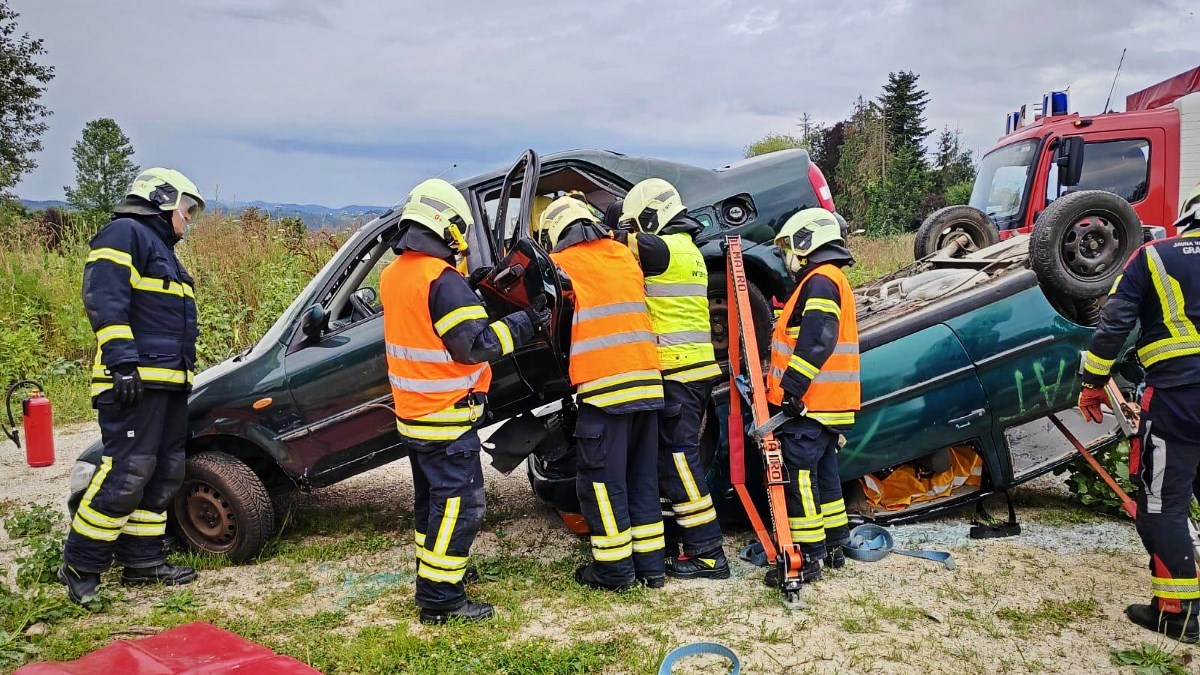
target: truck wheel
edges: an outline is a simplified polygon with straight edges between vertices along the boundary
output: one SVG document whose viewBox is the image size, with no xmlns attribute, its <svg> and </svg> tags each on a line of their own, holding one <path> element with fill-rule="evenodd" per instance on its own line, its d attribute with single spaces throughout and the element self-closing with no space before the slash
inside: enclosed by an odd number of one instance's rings
<svg viewBox="0 0 1200 675">
<path fill-rule="evenodd" d="M 709 289 L 708 293 L 712 339 L 717 362 L 724 365 L 728 360 L 729 331 L 728 318 L 727 278 L 723 271 L 709 274 Z M 764 293 L 753 283 L 748 283 L 748 293 L 761 357 L 766 358 L 774 319 L 772 307 Z"/>
<path fill-rule="evenodd" d="M 183 485 L 174 499 L 172 513 L 178 540 L 193 550 L 225 555 L 235 563 L 251 560 L 261 551 L 274 531 L 274 514 L 270 496 L 262 481 L 244 462 L 226 453 L 211 450 L 188 458 Z"/>
<path fill-rule="evenodd" d="M 966 252 L 973 252 L 999 242 L 999 235 L 995 225 L 985 213 L 972 207 L 963 205 L 943 207 L 929 215 L 918 229 L 914 245 L 914 259 L 919 260 L 935 253 L 948 245 L 957 237 L 964 234 L 967 238 L 960 250 Z"/>
<path fill-rule="evenodd" d="M 1116 194 L 1099 190 L 1087 190 L 1068 194 L 1058 198 L 1037 218 L 1030 240 L 1030 264 L 1042 285 L 1049 291 L 1065 298 L 1085 300 L 1101 296 L 1108 292 L 1127 259 L 1142 242 L 1141 222 L 1129 203 Z"/>
</svg>

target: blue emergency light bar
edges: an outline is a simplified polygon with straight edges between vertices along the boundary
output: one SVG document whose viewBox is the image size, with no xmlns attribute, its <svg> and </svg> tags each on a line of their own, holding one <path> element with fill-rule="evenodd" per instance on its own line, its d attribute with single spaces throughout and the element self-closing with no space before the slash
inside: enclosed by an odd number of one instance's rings
<svg viewBox="0 0 1200 675">
<path fill-rule="evenodd" d="M 1046 116 L 1056 116 L 1068 114 L 1068 93 L 1065 91 L 1053 91 L 1044 95 L 1043 100 L 1042 108 Z"/>
</svg>

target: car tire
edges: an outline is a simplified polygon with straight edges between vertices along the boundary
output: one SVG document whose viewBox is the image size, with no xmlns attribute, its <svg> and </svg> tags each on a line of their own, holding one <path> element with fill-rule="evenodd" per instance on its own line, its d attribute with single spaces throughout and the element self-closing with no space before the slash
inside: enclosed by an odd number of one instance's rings
<svg viewBox="0 0 1200 675">
<path fill-rule="evenodd" d="M 727 278 L 725 272 L 709 273 L 708 286 L 708 294 L 713 345 L 717 362 L 724 365 L 728 360 L 728 319 Z M 753 283 L 748 283 L 748 292 L 758 345 L 761 357 L 765 357 L 771 334 L 774 319 L 772 307 L 765 294 Z"/>
<path fill-rule="evenodd" d="M 274 512 L 270 495 L 263 483 L 247 464 L 229 454 L 212 450 L 188 458 L 183 483 L 172 504 L 172 520 L 178 541 L 191 550 L 225 555 L 236 564 L 250 560 L 258 555 L 274 532 Z"/>
<path fill-rule="evenodd" d="M 1030 244 L 1030 265 L 1046 290 L 1060 297 L 1075 300 L 1089 300 L 1107 293 L 1129 257 L 1142 242 L 1143 235 L 1140 220 L 1130 204 L 1118 195 L 1101 190 L 1090 190 L 1067 194 L 1059 198 L 1038 216 L 1032 232 Z"/>
<path fill-rule="evenodd" d="M 970 206 L 955 205 L 942 208 L 929 215 L 918 229 L 914 243 L 914 260 L 920 260 L 933 254 L 945 247 L 951 238 L 963 233 L 969 237 L 971 243 L 966 246 L 967 253 L 999 243 L 999 233 L 991 219 L 983 212 Z"/>
</svg>

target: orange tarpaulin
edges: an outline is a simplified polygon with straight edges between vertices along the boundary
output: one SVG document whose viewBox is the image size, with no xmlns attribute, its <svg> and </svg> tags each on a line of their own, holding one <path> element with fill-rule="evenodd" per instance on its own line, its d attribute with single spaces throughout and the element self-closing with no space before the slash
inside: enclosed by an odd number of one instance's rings
<svg viewBox="0 0 1200 675">
<path fill-rule="evenodd" d="M 866 500 L 872 508 L 886 510 L 899 510 L 916 503 L 929 501 L 948 496 L 955 490 L 964 486 L 978 487 L 981 483 L 983 461 L 974 449 L 968 446 L 953 446 L 951 450 L 951 467 L 945 471 L 937 473 L 926 473 L 913 463 L 904 464 L 896 468 L 885 478 L 880 479 L 873 474 L 864 475 L 861 479 Z"/>
</svg>

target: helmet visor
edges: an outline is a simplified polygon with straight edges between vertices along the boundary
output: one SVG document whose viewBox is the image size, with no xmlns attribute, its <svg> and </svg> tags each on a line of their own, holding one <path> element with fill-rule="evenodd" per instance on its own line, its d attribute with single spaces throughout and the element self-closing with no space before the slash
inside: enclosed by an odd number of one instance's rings
<svg viewBox="0 0 1200 675">
<path fill-rule="evenodd" d="M 177 208 L 184 216 L 187 221 L 192 222 L 198 218 L 203 209 L 195 198 L 185 193 L 180 196 L 179 203 Z"/>
</svg>

